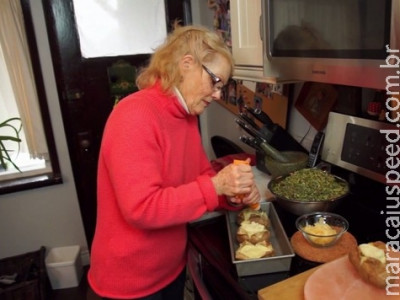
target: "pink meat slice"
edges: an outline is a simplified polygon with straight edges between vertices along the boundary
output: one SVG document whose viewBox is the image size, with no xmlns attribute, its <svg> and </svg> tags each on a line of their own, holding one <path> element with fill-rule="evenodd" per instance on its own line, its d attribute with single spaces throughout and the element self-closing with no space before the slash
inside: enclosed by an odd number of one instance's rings
<svg viewBox="0 0 400 300">
<path fill-rule="evenodd" d="M 385 289 L 380 289 L 372 285 L 365 282 L 359 275 L 357 271 L 353 266 L 346 255 L 338 259 L 325 264 L 313 273 L 308 279 L 304 288 L 304 294 L 305 300 L 359 300 L 378 300 L 383 299 L 400 300 L 400 295 L 387 295 Z M 398 293 L 399 293 L 399 285 L 391 290 Z"/>
</svg>

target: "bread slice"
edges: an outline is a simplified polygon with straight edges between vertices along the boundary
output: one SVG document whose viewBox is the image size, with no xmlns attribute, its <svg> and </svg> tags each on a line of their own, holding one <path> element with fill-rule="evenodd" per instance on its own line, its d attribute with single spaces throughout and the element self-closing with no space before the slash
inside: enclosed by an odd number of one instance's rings
<svg viewBox="0 0 400 300">
<path fill-rule="evenodd" d="M 274 250 L 271 244 L 264 241 L 256 244 L 253 244 L 249 242 L 245 241 L 245 242 L 241 243 L 235 254 L 235 258 L 239 260 L 254 259 L 269 257 L 273 255 L 274 254 Z"/>
<path fill-rule="evenodd" d="M 255 222 L 249 221 L 243 221 L 238 229 L 237 234 L 237 239 L 239 243 L 246 241 L 250 242 L 254 244 L 258 243 L 263 241 L 268 242 L 270 237 L 270 233 L 265 226 Z"/>
<path fill-rule="evenodd" d="M 263 225 L 268 228 L 270 225 L 270 221 L 268 215 L 263 211 L 259 210 L 255 210 L 251 208 L 245 208 L 238 213 L 237 218 L 237 222 L 240 226 L 243 221 L 252 221 L 260 224 Z"/>
</svg>

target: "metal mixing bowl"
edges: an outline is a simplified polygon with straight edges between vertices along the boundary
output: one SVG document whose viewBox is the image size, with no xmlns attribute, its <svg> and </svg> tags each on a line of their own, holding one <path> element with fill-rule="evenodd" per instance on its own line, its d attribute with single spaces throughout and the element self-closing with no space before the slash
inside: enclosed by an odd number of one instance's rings
<svg viewBox="0 0 400 300">
<path fill-rule="evenodd" d="M 277 204 L 287 211 L 293 214 L 298 216 L 314 212 L 319 212 L 332 211 L 348 194 L 350 189 L 347 181 L 337 176 L 332 175 L 335 179 L 335 180 L 340 182 L 347 187 L 345 193 L 334 198 L 326 200 L 319 200 L 316 197 L 314 201 L 305 201 L 294 199 L 290 199 L 278 194 L 274 190 L 274 186 L 284 179 L 292 174 L 286 174 L 288 175 L 281 176 L 271 179 L 268 185 L 268 188 L 273 195 L 275 196 L 275 200 Z"/>
</svg>

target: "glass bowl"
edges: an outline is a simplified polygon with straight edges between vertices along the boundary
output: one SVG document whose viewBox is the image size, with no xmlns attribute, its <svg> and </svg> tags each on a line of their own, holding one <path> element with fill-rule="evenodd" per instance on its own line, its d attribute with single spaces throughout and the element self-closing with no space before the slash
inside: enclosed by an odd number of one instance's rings
<svg viewBox="0 0 400 300">
<path fill-rule="evenodd" d="M 317 247 L 328 247 L 333 246 L 348 229 L 349 225 L 347 220 L 343 217 L 337 214 L 332 213 L 328 212 L 314 212 L 316 213 L 305 214 L 297 218 L 296 223 L 296 228 L 302 233 L 304 237 L 312 246 Z"/>
</svg>

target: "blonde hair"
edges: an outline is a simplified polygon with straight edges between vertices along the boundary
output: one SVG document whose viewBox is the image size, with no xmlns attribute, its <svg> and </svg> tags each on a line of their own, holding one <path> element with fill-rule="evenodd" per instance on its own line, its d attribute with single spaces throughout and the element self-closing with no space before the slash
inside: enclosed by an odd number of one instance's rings
<svg viewBox="0 0 400 300">
<path fill-rule="evenodd" d="M 196 61 L 200 64 L 211 61 L 215 58 L 216 54 L 222 55 L 231 65 L 231 74 L 233 70 L 233 59 L 229 49 L 218 34 L 204 27 L 198 26 L 183 26 L 179 27 L 175 27 L 174 31 L 169 35 L 164 43 L 158 47 L 151 57 L 148 66 L 141 70 L 136 80 L 136 83 L 140 90 L 154 85 L 156 81 L 160 80 L 161 86 L 164 91 L 171 91 L 173 86 L 177 86 L 181 78 L 179 70 L 179 63 L 181 58 L 185 55 L 189 54 L 193 56 Z"/>
</svg>

